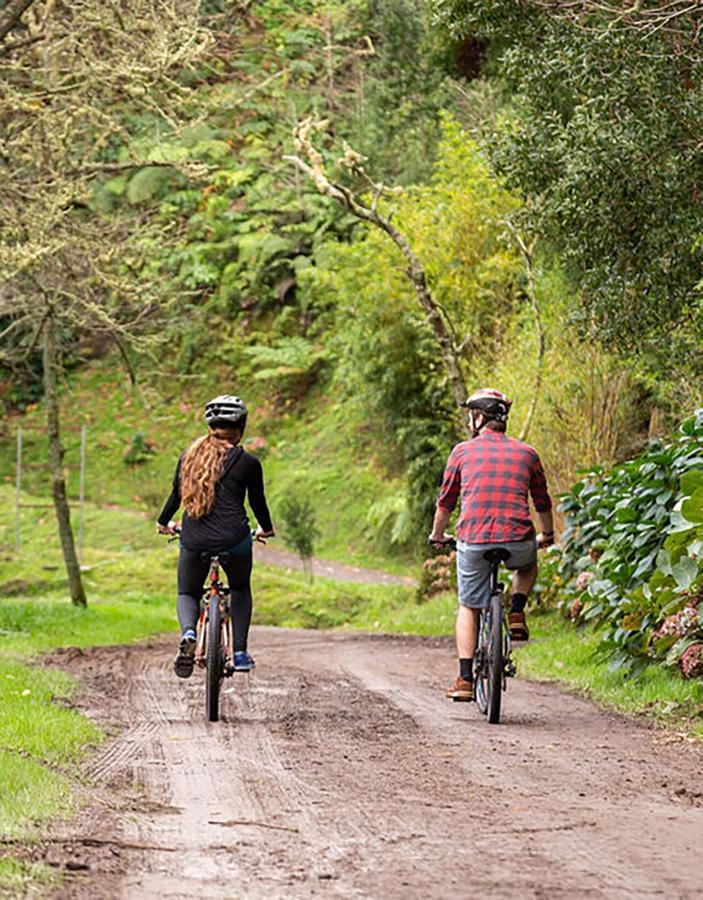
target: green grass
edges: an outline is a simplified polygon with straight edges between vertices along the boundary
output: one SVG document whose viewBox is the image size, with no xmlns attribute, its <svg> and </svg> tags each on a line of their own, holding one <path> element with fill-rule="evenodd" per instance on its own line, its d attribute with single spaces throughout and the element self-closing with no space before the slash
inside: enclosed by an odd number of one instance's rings
<svg viewBox="0 0 703 900">
<path fill-rule="evenodd" d="M 312 391 L 302 403 L 281 403 L 264 384 L 249 378 L 235 387 L 247 400 L 251 410 L 245 442 L 263 436 L 267 446 L 261 452 L 270 504 L 275 524 L 279 501 L 292 490 L 302 491 L 314 500 L 320 536 L 314 551 L 322 557 L 399 572 L 407 570 L 410 559 L 381 544 L 368 525 L 369 508 L 374 502 L 398 492 L 402 482 L 391 477 L 370 447 L 382 442 L 377 434 L 369 441 L 368 426 L 348 403 L 340 406 L 319 390 Z M 115 359 L 107 358 L 72 374 L 62 401 L 69 493 L 75 499 L 78 494 L 78 470 L 81 423 L 88 427 L 86 495 L 96 508 L 109 504 L 145 512 L 154 520 L 168 495 L 178 454 L 203 431 L 202 408 L 204 400 L 219 392 L 231 378 L 230 372 L 212 370 L 207 377 L 162 380 L 158 391 L 147 385 L 139 393 L 129 389 Z M 23 417 L 25 470 L 22 483 L 33 501 L 46 498 L 49 490 L 46 462 L 46 435 L 43 409 L 35 406 Z M 14 427 L 0 444 L 0 481 L 10 487 L 15 477 L 15 431 Z M 105 520 L 90 513 L 85 527 L 86 547 L 104 549 L 107 541 L 115 545 L 103 527 Z M 155 451 L 140 465 L 126 465 L 124 458 L 134 435 L 142 433 Z M 11 543 L 14 514 L 8 506 L 8 515 L 0 520 L 0 542 Z M 34 510 L 23 513 L 23 537 L 35 524 Z M 276 541 L 285 546 L 285 532 L 281 528 Z M 49 520 L 53 512 L 49 509 L 37 516 Z"/>
<path fill-rule="evenodd" d="M 530 616 L 532 640 L 517 652 L 520 674 L 532 679 L 554 681 L 607 707 L 631 714 L 645 714 L 653 717 L 670 727 L 680 727 L 703 739 L 703 682 L 699 679 L 686 681 L 675 673 L 658 665 L 651 665 L 635 676 L 621 670 L 610 671 L 606 663 L 598 660 L 595 653 L 599 641 L 598 636 L 589 630 L 579 630 L 557 613 Z"/>
<path fill-rule="evenodd" d="M 0 857 L 0 896 L 11 897 L 24 896 L 29 888 L 49 888 L 57 884 L 60 879 L 52 869 L 39 863 L 27 862 L 9 857 Z"/>
<path fill-rule="evenodd" d="M 365 585 L 317 578 L 312 584 L 300 573 L 289 573 L 267 566 L 257 566 L 254 570 L 253 582 L 254 602 L 254 621 L 259 624 L 312 628 L 354 628 L 372 631 L 413 631 L 407 615 L 414 607 L 414 589 L 400 585 Z M 402 621 L 396 617 L 401 614 Z"/>
<path fill-rule="evenodd" d="M 50 666 L 50 650 L 58 647 L 121 644 L 175 628 L 174 605 L 175 551 L 157 540 L 150 525 L 142 517 L 91 508 L 86 526 L 97 536 L 103 549 L 87 549 L 85 578 L 90 604 L 86 610 L 69 603 L 53 517 L 35 513 L 23 528 L 23 552 L 17 558 L 6 545 L 0 552 L 0 785 L 0 834 L 31 838 L 44 821 L 75 809 L 77 763 L 103 739 L 100 729 L 68 705 L 78 685 L 68 675 Z M 7 522 L 11 491 L 6 487 L 0 488 L 0 515 Z M 25 869 L 10 869 L 10 875 L 20 877 Z M 0 869 L 0 885 L 5 877 Z"/>
<path fill-rule="evenodd" d="M 71 781 L 66 777 L 52 771 L 30 758 L 25 758 L 9 752 L 0 751 L 0 772 L 2 776 L 3 789 L 0 793 L 0 831 L 4 837 L 29 837 L 33 832 L 33 827 L 50 818 L 69 812 L 74 804 Z"/>
</svg>

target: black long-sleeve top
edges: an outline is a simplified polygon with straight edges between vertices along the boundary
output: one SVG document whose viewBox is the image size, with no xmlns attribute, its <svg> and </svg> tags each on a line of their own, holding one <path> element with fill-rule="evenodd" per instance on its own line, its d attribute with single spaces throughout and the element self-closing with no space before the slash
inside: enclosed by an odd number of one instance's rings
<svg viewBox="0 0 703 900">
<path fill-rule="evenodd" d="M 269 511 L 265 497 L 262 466 L 257 458 L 240 447 L 234 447 L 225 458 L 222 473 L 216 485 L 215 503 L 211 511 L 201 518 L 193 519 L 185 511 L 182 520 L 181 543 L 186 549 L 196 551 L 213 551 L 231 549 L 241 542 L 251 530 L 244 506 L 246 496 L 259 525 L 267 532 L 273 530 Z M 160 525 L 167 525 L 181 505 L 180 478 L 181 456 L 174 474 L 172 491 L 158 519 Z"/>
</svg>

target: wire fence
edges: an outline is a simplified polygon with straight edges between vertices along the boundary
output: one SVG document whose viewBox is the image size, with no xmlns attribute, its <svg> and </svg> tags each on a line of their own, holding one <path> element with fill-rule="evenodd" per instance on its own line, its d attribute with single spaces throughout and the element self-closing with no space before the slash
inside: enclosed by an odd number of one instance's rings
<svg viewBox="0 0 703 900">
<path fill-rule="evenodd" d="M 24 461 L 25 439 L 28 433 L 43 433 L 36 429 L 32 429 L 21 425 L 17 427 L 15 465 L 15 499 L 14 538 L 15 552 L 21 553 L 22 509 L 54 508 L 53 498 L 38 502 L 33 501 L 29 502 L 23 500 L 23 480 L 28 472 L 33 469 L 47 470 L 46 463 L 33 463 Z M 82 558 L 84 534 L 87 442 L 87 429 L 85 425 L 79 426 L 64 426 L 64 429 L 80 431 L 80 455 L 78 463 L 70 464 L 63 463 L 65 469 L 77 469 L 79 474 L 78 501 L 69 504 L 78 510 L 77 553 L 80 562 Z"/>
</svg>

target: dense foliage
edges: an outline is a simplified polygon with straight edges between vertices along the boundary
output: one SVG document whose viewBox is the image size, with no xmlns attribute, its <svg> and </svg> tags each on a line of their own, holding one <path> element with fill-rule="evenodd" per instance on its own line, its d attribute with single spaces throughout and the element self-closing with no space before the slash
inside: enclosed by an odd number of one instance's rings
<svg viewBox="0 0 703 900">
<path fill-rule="evenodd" d="M 703 62 L 695 4 L 676 12 L 670 27 L 639 27 L 637 4 L 617 15 L 613 5 L 464 0 L 433 0 L 434 15 L 454 41 L 470 35 L 486 40 L 490 48 L 485 73 L 503 87 L 503 105 L 484 131 L 495 167 L 525 199 L 524 216 L 533 232 L 554 243 L 579 294 L 581 331 L 594 334 L 623 354 L 641 356 L 644 371 L 656 371 L 673 380 L 688 372 L 700 373 L 702 365 L 703 308 L 700 289 L 703 216 L 698 194 L 703 168 L 697 125 L 703 108 Z M 667 383 L 648 381 L 654 393 L 667 395 Z M 685 380 L 679 389 L 691 390 Z"/>
<path fill-rule="evenodd" d="M 429 523 L 444 463 L 453 444 L 463 437 L 435 339 L 406 274 L 405 262 L 396 247 L 378 229 L 366 229 L 353 244 L 325 243 L 316 256 L 316 266 L 306 271 L 303 283 L 311 303 L 334 310 L 336 364 L 334 385 L 354 403 L 363 405 L 369 419 L 395 440 L 394 468 L 404 468 L 409 490 L 399 505 L 372 512 L 378 522 L 388 526 L 397 543 L 422 534 Z M 504 221 L 515 202 L 492 177 L 481 155 L 453 120 L 446 122 L 431 183 L 401 192 L 392 198 L 393 217 L 423 261 L 435 295 L 462 348 L 462 360 L 467 378 L 473 376 L 480 359 L 495 359 L 501 347 L 502 337 L 519 301 L 519 264 L 515 251 L 504 238 Z"/>
<path fill-rule="evenodd" d="M 602 648 L 614 665 L 633 665 L 656 655 L 681 666 L 685 675 L 699 674 L 692 657 L 703 652 L 703 626 L 701 602 L 703 595 L 703 410 L 683 424 L 674 443 L 655 442 L 637 458 L 607 471 L 600 469 L 590 472 L 563 498 L 561 508 L 567 520 L 561 567 L 565 603 L 573 617 L 595 622 L 603 631 Z"/>
</svg>

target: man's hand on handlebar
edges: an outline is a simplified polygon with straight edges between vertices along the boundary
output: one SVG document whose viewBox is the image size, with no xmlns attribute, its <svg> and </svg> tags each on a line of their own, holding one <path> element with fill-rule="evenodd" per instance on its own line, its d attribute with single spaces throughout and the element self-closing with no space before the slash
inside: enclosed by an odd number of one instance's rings
<svg viewBox="0 0 703 900">
<path fill-rule="evenodd" d="M 163 525 L 157 522 L 156 528 L 158 533 L 163 534 L 172 535 L 176 535 L 180 533 L 180 527 L 178 523 L 174 521 L 169 521 L 168 525 Z"/>
<path fill-rule="evenodd" d="M 428 543 L 433 546 L 437 547 L 441 547 L 455 544 L 455 537 L 444 532 L 438 536 L 432 533 L 428 536 Z"/>
<path fill-rule="evenodd" d="M 542 550 L 554 545 L 555 541 L 554 531 L 550 531 L 546 532 L 540 532 L 536 537 L 538 550 Z"/>
</svg>

